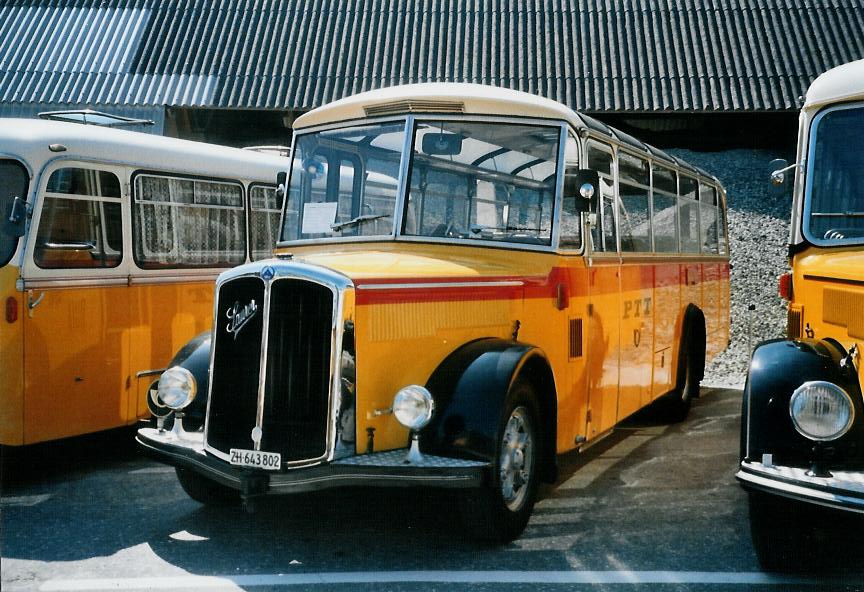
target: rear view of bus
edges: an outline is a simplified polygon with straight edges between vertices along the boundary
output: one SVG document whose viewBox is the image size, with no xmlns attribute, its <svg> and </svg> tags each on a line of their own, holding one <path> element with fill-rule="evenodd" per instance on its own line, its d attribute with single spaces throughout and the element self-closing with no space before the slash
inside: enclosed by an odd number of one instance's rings
<svg viewBox="0 0 864 592">
<path fill-rule="evenodd" d="M 287 159 L 267 154 L 96 126 L 54 121 L 5 119 L 0 130 L 0 296 L 4 312 L 0 325 L 0 445 L 24 445 L 128 425 L 148 415 L 148 390 L 180 346 L 208 329 L 212 320 L 212 280 L 226 268 L 271 255 L 281 207 L 275 191 L 276 174 L 287 169 Z"/>
<path fill-rule="evenodd" d="M 821 515 L 816 506 L 864 513 L 864 402 L 861 385 L 861 343 L 864 338 L 864 123 L 864 60 L 831 69 L 817 79 L 810 88 L 801 114 L 797 163 L 778 167 L 771 177 L 775 185 L 791 185 L 794 178 L 790 258 L 791 271 L 780 277 L 780 293 L 788 302 L 788 339 L 763 342 L 753 354 L 744 395 L 739 480 L 750 495 L 750 518 L 754 545 L 764 567 L 776 569 L 796 568 L 815 551 L 809 546 L 813 531 L 846 521 Z"/>
</svg>

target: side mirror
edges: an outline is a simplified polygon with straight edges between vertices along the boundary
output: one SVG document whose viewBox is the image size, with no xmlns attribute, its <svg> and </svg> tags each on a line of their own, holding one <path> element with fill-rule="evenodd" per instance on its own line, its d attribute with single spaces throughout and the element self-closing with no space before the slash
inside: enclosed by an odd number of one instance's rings
<svg viewBox="0 0 864 592">
<path fill-rule="evenodd" d="M 597 213 L 600 195 L 600 181 L 598 172 L 590 169 L 580 169 L 568 166 L 565 170 L 564 191 L 563 196 L 565 200 L 571 199 L 575 199 L 576 207 L 576 211 L 585 211 Z"/>
<path fill-rule="evenodd" d="M 276 182 L 276 196 L 279 203 L 282 203 L 287 190 L 286 186 L 287 182 L 287 171 L 281 171 L 277 173 Z"/>
<path fill-rule="evenodd" d="M 10 230 L 9 235 L 19 237 L 23 236 L 25 232 L 25 221 L 27 210 L 25 202 L 20 196 L 16 196 L 12 202 L 9 213 L 4 225 Z"/>
<path fill-rule="evenodd" d="M 791 191 L 792 180 L 794 179 L 794 169 L 798 164 L 791 165 L 784 159 L 774 159 L 769 163 L 771 186 L 771 191 L 772 195 L 779 196 Z M 790 172 L 792 174 L 790 179 Z"/>
</svg>

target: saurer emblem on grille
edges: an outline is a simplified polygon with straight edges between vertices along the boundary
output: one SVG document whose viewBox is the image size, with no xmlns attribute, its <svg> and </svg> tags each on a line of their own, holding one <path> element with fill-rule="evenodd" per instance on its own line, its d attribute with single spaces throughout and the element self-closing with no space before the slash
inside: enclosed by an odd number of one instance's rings
<svg viewBox="0 0 864 592">
<path fill-rule="evenodd" d="M 226 316 L 228 319 L 226 330 L 228 333 L 233 334 L 235 341 L 243 328 L 257 313 L 258 307 L 254 299 L 248 304 L 241 307 L 239 301 L 235 302 L 233 306 L 226 311 Z"/>
</svg>

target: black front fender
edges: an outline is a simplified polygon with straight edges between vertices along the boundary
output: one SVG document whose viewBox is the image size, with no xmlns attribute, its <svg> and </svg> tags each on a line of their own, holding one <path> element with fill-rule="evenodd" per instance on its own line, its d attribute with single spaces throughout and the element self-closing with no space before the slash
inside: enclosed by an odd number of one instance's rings
<svg viewBox="0 0 864 592">
<path fill-rule="evenodd" d="M 184 410 L 186 417 L 184 424 L 187 430 L 194 430 L 203 425 L 206 411 L 209 388 L 209 371 L 211 344 L 211 335 L 209 331 L 198 335 L 191 340 L 178 351 L 169 363 L 168 367 L 180 366 L 191 372 L 197 382 L 197 394 L 194 401 Z"/>
<path fill-rule="evenodd" d="M 531 345 L 495 338 L 488 338 L 467 343 L 450 354 L 433 373 L 426 385 L 434 398 L 436 409 L 432 420 L 421 434 L 421 449 L 432 454 L 494 462 L 505 403 L 511 384 L 520 375 L 528 376 L 538 390 L 540 419 L 544 426 L 543 434 L 544 446 L 551 454 L 543 456 L 554 464 L 555 406 L 554 382 L 544 352 Z M 553 471 L 545 473 L 549 477 Z"/>
<path fill-rule="evenodd" d="M 828 444 L 832 449 L 831 466 L 845 466 L 862 463 L 864 428 L 861 391 L 856 373 L 841 366 L 840 362 L 846 355 L 845 349 L 834 340 L 773 340 L 759 344 L 752 355 L 743 397 L 740 454 L 742 460 L 761 461 L 763 454 L 771 454 L 775 463 L 790 466 L 807 467 L 812 462 L 814 443 L 797 432 L 789 414 L 789 401 L 794 391 L 806 381 L 827 381 L 842 387 L 851 397 L 855 406 L 856 422 L 847 434 Z"/>
</svg>

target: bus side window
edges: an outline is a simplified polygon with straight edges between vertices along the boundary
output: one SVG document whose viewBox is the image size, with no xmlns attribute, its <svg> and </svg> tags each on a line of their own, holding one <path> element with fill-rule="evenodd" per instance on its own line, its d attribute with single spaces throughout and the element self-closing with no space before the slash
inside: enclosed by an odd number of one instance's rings
<svg viewBox="0 0 864 592">
<path fill-rule="evenodd" d="M 282 206 L 282 201 L 277 194 L 275 187 L 259 185 L 254 185 L 249 190 L 250 213 L 249 230 L 250 254 L 251 260 L 255 261 L 272 256 L 273 251 L 278 235 L 280 217 Z"/>
<path fill-rule="evenodd" d="M 134 218 L 133 238 L 135 260 L 142 269 L 197 267 L 224 267 L 238 265 L 245 261 L 246 238 L 242 188 L 239 183 L 224 181 L 190 179 L 139 173 L 134 180 Z"/>
<path fill-rule="evenodd" d="M 118 266 L 122 258 L 122 227 L 120 181 L 112 172 L 80 168 L 62 168 L 54 171 L 49 178 L 45 192 L 34 252 L 35 264 L 42 268 L 109 268 Z"/>
<path fill-rule="evenodd" d="M 680 252 L 685 253 L 700 253 L 699 224 L 698 182 L 694 179 L 680 174 L 679 179 L 679 201 L 678 199 L 680 230 Z"/>
<path fill-rule="evenodd" d="M 0 267 L 4 266 L 11 260 L 18 246 L 19 238 L 23 233 L 26 215 L 24 203 L 27 199 L 29 176 L 27 171 L 21 163 L 15 160 L 1 159 L 0 164 Z"/>
<path fill-rule="evenodd" d="M 718 239 L 719 255 L 728 255 L 726 229 L 726 202 L 721 193 L 718 192 Z"/>
<path fill-rule="evenodd" d="M 600 178 L 600 210 L 598 214 L 598 225 L 592 228 L 591 237 L 594 252 L 617 252 L 617 242 L 614 215 L 614 198 L 615 200 L 613 169 L 613 157 L 611 147 L 591 141 L 589 140 L 587 154 L 587 168 L 598 171 Z"/>
<path fill-rule="evenodd" d="M 580 208 L 578 200 L 583 198 L 574 195 L 579 190 L 574 188 L 570 196 L 565 190 L 562 205 L 559 244 L 561 248 L 572 249 L 577 249 L 581 247 L 582 239 L 582 227 L 581 212 L 586 208 Z M 571 168 L 578 169 L 580 159 L 578 142 L 572 133 L 568 133 L 565 151 L 565 160 L 566 164 L 565 173 Z M 566 179 L 564 187 L 568 186 Z"/>
<path fill-rule="evenodd" d="M 718 240 L 717 223 L 718 219 L 717 210 L 717 194 L 716 189 L 703 183 L 700 183 L 700 194 L 699 201 L 701 232 L 702 241 L 701 246 L 702 253 L 709 254 L 718 254 Z"/>
<path fill-rule="evenodd" d="M 676 171 L 655 164 L 652 168 L 652 226 L 654 237 L 654 251 L 662 253 L 678 253 L 677 185 L 678 181 Z"/>
<path fill-rule="evenodd" d="M 618 159 L 620 207 L 619 218 L 619 231 L 621 239 L 621 252 L 651 252 L 651 234 L 649 208 L 649 201 L 650 183 L 648 161 L 619 150 Z"/>
</svg>

